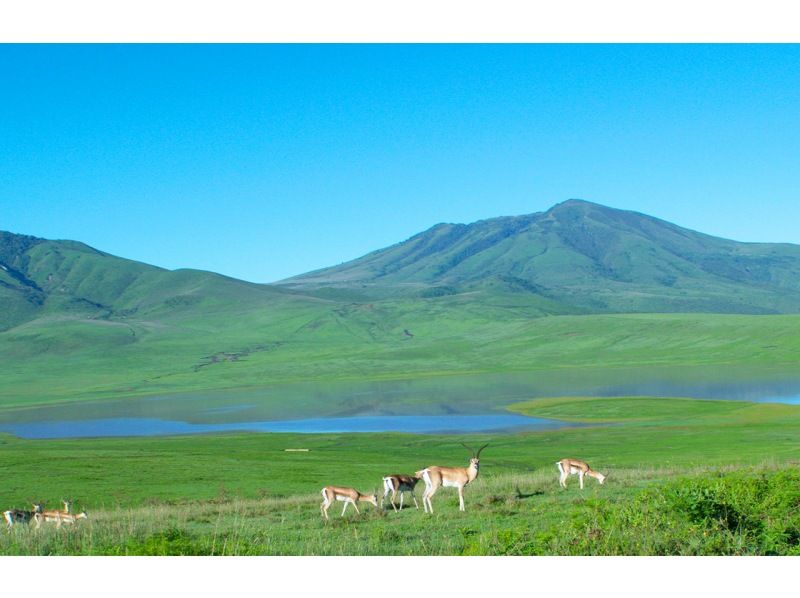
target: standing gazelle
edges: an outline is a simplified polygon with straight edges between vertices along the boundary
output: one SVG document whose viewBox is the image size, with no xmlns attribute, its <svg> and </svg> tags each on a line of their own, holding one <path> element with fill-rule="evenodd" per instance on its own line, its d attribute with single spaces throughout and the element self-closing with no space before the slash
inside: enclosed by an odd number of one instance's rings
<svg viewBox="0 0 800 598">
<path fill-rule="evenodd" d="M 584 489 L 584 476 L 592 477 L 598 480 L 601 485 L 605 482 L 606 476 L 600 473 L 593 471 L 586 462 L 568 458 L 560 460 L 556 463 L 560 473 L 560 477 L 559 482 L 562 487 L 566 488 L 566 481 L 569 475 L 577 474 L 579 476 L 580 488 Z"/>
<path fill-rule="evenodd" d="M 3 512 L 3 516 L 9 529 L 11 529 L 15 523 L 29 523 L 36 515 L 42 511 L 42 505 L 37 503 L 32 505 L 34 510 L 30 511 L 15 509 L 11 509 Z"/>
<path fill-rule="evenodd" d="M 400 509 L 403 509 L 403 498 L 405 492 L 410 492 L 414 501 L 415 506 L 418 510 L 418 503 L 414 491 L 416 485 L 420 480 L 420 476 L 413 476 L 398 474 L 394 474 L 383 477 L 384 491 L 380 504 L 381 509 L 387 496 L 391 492 L 391 497 L 390 502 L 395 511 L 399 510 L 395 504 L 395 499 L 398 492 L 400 493 Z"/>
<path fill-rule="evenodd" d="M 345 487 L 326 486 L 322 490 L 323 501 L 320 506 L 321 512 L 327 520 L 329 518 L 327 513 L 328 509 L 334 500 L 345 502 L 342 514 L 343 517 L 348 504 L 352 504 L 359 515 L 360 513 L 357 506 L 357 502 L 368 502 L 378 508 L 377 494 L 363 494 L 353 488 Z"/>
<path fill-rule="evenodd" d="M 464 468 L 451 467 L 430 466 L 414 474 L 425 481 L 426 487 L 423 497 L 423 505 L 426 513 L 433 513 L 431 498 L 441 486 L 458 488 L 460 511 L 465 511 L 463 494 L 465 486 L 477 478 L 479 471 L 479 458 L 481 451 L 489 445 L 485 443 L 477 452 L 465 445 L 472 455 L 469 466 Z"/>
</svg>

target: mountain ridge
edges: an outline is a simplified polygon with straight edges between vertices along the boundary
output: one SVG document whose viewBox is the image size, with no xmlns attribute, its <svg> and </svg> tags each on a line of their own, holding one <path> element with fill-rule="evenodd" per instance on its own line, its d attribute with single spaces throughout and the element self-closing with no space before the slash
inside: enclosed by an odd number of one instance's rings
<svg viewBox="0 0 800 598">
<path fill-rule="evenodd" d="M 276 284 L 307 292 L 326 287 L 378 286 L 402 288 L 406 284 L 444 285 L 461 291 L 474 290 L 488 281 L 510 277 L 578 309 L 609 311 L 716 311 L 746 313 L 773 313 L 800 309 L 800 246 L 784 243 L 744 243 L 705 234 L 642 213 L 611 208 L 583 200 L 573 199 L 555 205 L 548 210 L 520 216 L 505 216 L 464 224 L 440 223 L 400 243 L 370 253 L 349 262 L 286 279 Z M 614 292 L 625 296 L 615 300 Z"/>
<path fill-rule="evenodd" d="M 222 305 L 268 306 L 274 298 L 292 292 L 278 287 L 247 282 L 212 272 L 190 269 L 171 270 L 111 255 L 80 242 L 67 240 L 54 241 L 0 231 L 0 332 L 35 318 L 60 314 L 92 319 L 124 318 L 134 314 L 172 317 L 194 309 L 217 309 Z"/>
<path fill-rule="evenodd" d="M 288 294 L 303 301 L 366 302 L 385 299 L 433 300 L 445 296 L 458 296 L 478 304 L 533 306 L 535 313 L 693 312 L 742 313 L 800 313 L 800 246 L 786 243 L 745 243 L 708 235 L 639 212 L 616 209 L 580 199 L 569 199 L 539 213 L 483 219 L 469 224 L 439 223 L 401 242 L 338 265 L 309 272 L 271 284 L 255 284 L 200 270 L 170 270 L 114 256 L 77 241 L 55 241 L 0 231 L 0 331 L 46 314 L 81 314 L 94 318 L 125 317 L 133 313 L 169 314 L 241 304 L 253 309 L 270 308 L 277 296 Z"/>
</svg>

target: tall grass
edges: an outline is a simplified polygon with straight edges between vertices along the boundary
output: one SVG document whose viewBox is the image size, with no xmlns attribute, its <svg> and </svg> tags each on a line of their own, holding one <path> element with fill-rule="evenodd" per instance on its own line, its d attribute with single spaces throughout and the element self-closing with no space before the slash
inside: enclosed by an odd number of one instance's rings
<svg viewBox="0 0 800 598">
<path fill-rule="evenodd" d="M 581 492 L 574 477 L 566 491 L 559 488 L 553 471 L 480 477 L 466 492 L 467 513 L 458 512 L 456 494 L 442 490 L 434 499 L 436 513 L 432 516 L 408 506 L 398 513 L 364 506 L 360 517 L 351 510 L 344 518 L 333 512 L 329 523 L 321 519 L 317 495 L 253 499 L 225 497 L 209 501 L 174 504 L 154 503 L 147 506 L 100 511 L 74 526 L 33 528 L 19 525 L 0 535 L 0 553 L 34 555 L 548 555 L 735 555 L 800 554 L 800 473 L 794 468 L 769 463 L 743 469 L 702 467 L 616 470 L 603 487 L 590 480 Z"/>
</svg>

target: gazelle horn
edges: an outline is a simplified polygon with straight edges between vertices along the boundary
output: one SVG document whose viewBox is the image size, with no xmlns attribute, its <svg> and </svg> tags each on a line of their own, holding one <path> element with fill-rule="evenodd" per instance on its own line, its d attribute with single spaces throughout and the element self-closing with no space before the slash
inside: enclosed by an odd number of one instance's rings
<svg viewBox="0 0 800 598">
<path fill-rule="evenodd" d="M 477 451 L 476 458 L 479 458 L 482 450 L 488 446 L 490 444 L 488 443 L 486 444 L 485 444 Z"/>
</svg>

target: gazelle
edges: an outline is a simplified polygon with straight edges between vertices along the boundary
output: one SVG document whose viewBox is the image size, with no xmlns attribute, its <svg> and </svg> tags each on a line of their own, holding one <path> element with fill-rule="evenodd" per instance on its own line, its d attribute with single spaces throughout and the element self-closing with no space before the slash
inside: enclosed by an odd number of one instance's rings
<svg viewBox="0 0 800 598">
<path fill-rule="evenodd" d="M 606 479 L 606 475 L 593 471 L 586 462 L 574 459 L 567 458 L 561 460 L 556 463 L 560 473 L 560 477 L 559 482 L 562 487 L 566 488 L 566 481 L 569 475 L 577 474 L 579 476 L 580 488 L 584 489 L 584 477 L 586 476 L 595 478 L 602 485 Z"/>
<path fill-rule="evenodd" d="M 430 466 L 414 474 L 425 481 L 426 487 L 423 497 L 423 505 L 426 513 L 433 513 L 431 498 L 441 486 L 457 488 L 459 497 L 459 511 L 465 511 L 463 493 L 464 487 L 478 477 L 479 469 L 479 458 L 481 451 L 489 444 L 485 444 L 475 453 L 473 449 L 465 445 L 472 455 L 469 466 L 464 468 L 451 467 Z"/>
<path fill-rule="evenodd" d="M 42 511 L 42 505 L 37 503 L 32 505 L 34 510 L 30 511 L 15 509 L 11 509 L 3 512 L 3 516 L 9 529 L 13 527 L 14 524 L 19 523 L 28 523 L 34 518 L 36 514 Z"/>
<path fill-rule="evenodd" d="M 418 503 L 414 491 L 416 484 L 422 479 L 418 476 L 413 476 L 398 474 L 392 474 L 383 478 L 384 492 L 380 502 L 380 508 L 382 508 L 386 497 L 391 491 L 391 497 L 390 502 L 395 511 L 399 510 L 395 504 L 395 499 L 398 492 L 400 493 L 400 508 L 402 511 L 404 492 L 411 492 L 416 507 L 418 510 Z"/>
<path fill-rule="evenodd" d="M 88 519 L 88 514 L 85 510 L 81 512 L 76 514 L 64 514 L 60 515 L 60 521 L 57 525 L 57 529 L 61 524 L 59 523 L 64 523 L 75 524 L 77 520 L 84 519 Z"/>
<path fill-rule="evenodd" d="M 326 486 L 322 490 L 323 501 L 320 506 L 321 512 L 324 516 L 326 520 L 329 519 L 327 512 L 334 500 L 345 502 L 342 514 L 343 517 L 349 503 L 352 504 L 359 515 L 360 513 L 357 506 L 357 502 L 368 502 L 378 507 L 377 494 L 363 494 L 353 488 L 345 487 Z"/>
<path fill-rule="evenodd" d="M 88 514 L 84 511 L 75 515 L 71 513 L 72 502 L 67 500 L 61 500 L 64 506 L 64 510 L 48 510 L 44 511 L 40 510 L 34 514 L 34 518 L 37 530 L 41 526 L 41 522 L 55 522 L 57 529 L 61 527 L 62 523 L 74 524 L 78 519 L 88 519 Z"/>
</svg>

